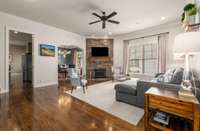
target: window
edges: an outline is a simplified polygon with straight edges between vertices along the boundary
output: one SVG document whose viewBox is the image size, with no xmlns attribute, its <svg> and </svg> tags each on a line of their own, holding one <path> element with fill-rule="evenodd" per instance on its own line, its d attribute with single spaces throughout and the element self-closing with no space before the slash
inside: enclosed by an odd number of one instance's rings
<svg viewBox="0 0 200 131">
<path fill-rule="evenodd" d="M 138 74 L 155 75 L 158 71 L 158 41 L 157 37 L 152 38 L 148 39 L 133 40 L 129 42 L 129 60 L 128 71 L 130 75 L 134 74 Z"/>
<path fill-rule="evenodd" d="M 143 64 L 142 66 L 143 61 L 142 63 L 143 59 L 142 46 L 133 46 L 131 47 L 130 48 L 130 52 L 129 67 L 129 72 L 133 74 L 141 74 L 142 72 L 142 68 Z"/>
<path fill-rule="evenodd" d="M 144 72 L 142 73 L 147 74 L 153 75 L 156 74 L 158 71 L 158 49 L 157 44 L 147 44 L 149 45 L 144 45 Z"/>
</svg>

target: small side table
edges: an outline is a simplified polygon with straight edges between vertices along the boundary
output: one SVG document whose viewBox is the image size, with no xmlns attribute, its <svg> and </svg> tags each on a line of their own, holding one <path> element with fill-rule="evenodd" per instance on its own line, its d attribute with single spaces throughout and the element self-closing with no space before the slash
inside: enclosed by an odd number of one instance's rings
<svg viewBox="0 0 200 131">
<path fill-rule="evenodd" d="M 173 131 L 173 129 L 171 128 L 166 127 L 160 124 L 153 121 L 152 118 L 152 113 L 156 111 L 159 111 L 164 112 L 173 116 L 175 116 L 190 120 L 192 121 L 193 125 L 193 130 L 196 131 L 200 131 L 200 106 L 198 100 L 196 99 L 181 98 L 178 94 L 178 91 L 166 89 L 164 88 L 159 88 L 151 87 L 145 94 L 145 131 L 149 131 L 152 127 L 158 129 L 165 131 Z M 175 124 L 177 123 L 172 123 Z"/>
</svg>

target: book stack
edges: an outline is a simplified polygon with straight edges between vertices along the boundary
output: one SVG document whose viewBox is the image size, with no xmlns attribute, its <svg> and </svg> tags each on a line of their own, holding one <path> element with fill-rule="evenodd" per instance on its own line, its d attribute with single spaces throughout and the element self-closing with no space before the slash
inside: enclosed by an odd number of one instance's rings
<svg viewBox="0 0 200 131">
<path fill-rule="evenodd" d="M 165 114 L 167 113 L 160 112 L 156 112 L 153 118 L 153 120 L 157 122 L 165 125 L 169 125 L 169 119 L 170 119 L 169 115 Z"/>
</svg>

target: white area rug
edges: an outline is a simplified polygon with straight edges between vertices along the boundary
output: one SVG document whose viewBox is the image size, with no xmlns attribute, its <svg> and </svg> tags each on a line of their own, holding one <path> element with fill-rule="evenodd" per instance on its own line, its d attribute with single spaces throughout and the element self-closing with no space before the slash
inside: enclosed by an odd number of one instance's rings
<svg viewBox="0 0 200 131">
<path fill-rule="evenodd" d="M 144 110 L 140 108 L 127 104 L 121 102 L 117 102 L 115 99 L 115 94 L 114 85 L 118 83 L 115 82 L 110 81 L 102 83 L 101 83 L 90 86 L 88 88 L 86 91 L 86 94 L 84 94 L 82 89 L 78 89 L 76 90 L 71 94 L 69 90 L 67 93 L 79 99 L 96 107 L 105 111 L 134 125 L 137 125 L 139 121 L 140 121 L 144 114 Z"/>
</svg>

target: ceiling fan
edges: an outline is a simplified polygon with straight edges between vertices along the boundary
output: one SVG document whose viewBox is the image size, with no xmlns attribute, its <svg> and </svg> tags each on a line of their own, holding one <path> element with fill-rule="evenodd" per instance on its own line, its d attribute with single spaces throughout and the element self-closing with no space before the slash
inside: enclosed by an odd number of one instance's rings
<svg viewBox="0 0 200 131">
<path fill-rule="evenodd" d="M 96 13 L 93 13 L 91 14 L 99 18 L 99 20 L 89 23 L 89 25 L 91 25 L 97 23 L 102 22 L 102 28 L 105 29 L 106 27 L 106 22 L 109 22 L 115 24 L 119 24 L 120 22 L 119 21 L 111 20 L 109 19 L 112 17 L 118 14 L 116 13 L 118 12 L 113 11 L 115 12 L 113 12 L 110 14 L 106 16 L 106 12 L 102 12 L 102 16 L 101 16 Z"/>
</svg>

